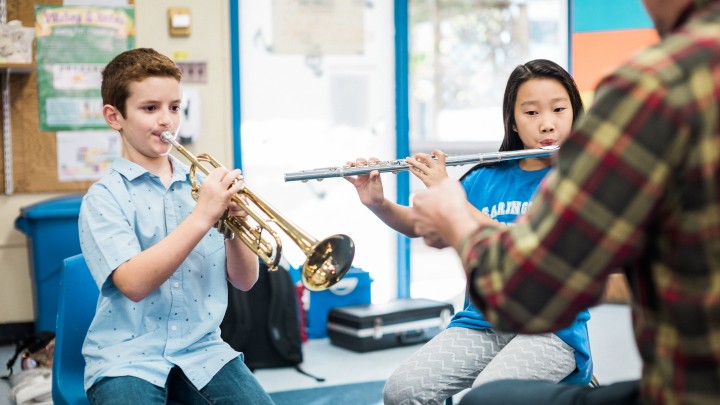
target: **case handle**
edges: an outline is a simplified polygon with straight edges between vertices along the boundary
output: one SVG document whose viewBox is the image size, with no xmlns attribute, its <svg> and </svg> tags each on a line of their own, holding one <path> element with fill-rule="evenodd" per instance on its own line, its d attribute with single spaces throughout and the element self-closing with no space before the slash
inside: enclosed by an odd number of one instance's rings
<svg viewBox="0 0 720 405">
<path fill-rule="evenodd" d="M 415 330 L 406 331 L 401 333 L 397 335 L 398 341 L 401 345 L 407 345 L 414 344 L 426 341 L 426 329 L 419 329 Z"/>
</svg>

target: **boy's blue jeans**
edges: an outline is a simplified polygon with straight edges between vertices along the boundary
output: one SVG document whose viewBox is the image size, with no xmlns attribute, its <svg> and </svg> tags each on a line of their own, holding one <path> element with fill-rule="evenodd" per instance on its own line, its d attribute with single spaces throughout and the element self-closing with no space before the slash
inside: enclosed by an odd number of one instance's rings
<svg viewBox="0 0 720 405">
<path fill-rule="evenodd" d="M 165 387 L 159 387 L 138 377 L 107 377 L 94 384 L 87 392 L 87 397 L 92 404 L 104 405 L 123 404 L 131 405 L 148 404 L 166 404 L 169 398 L 185 405 L 200 404 L 273 404 L 271 399 L 239 356 L 224 366 L 212 379 L 207 385 L 200 390 L 196 389 L 190 381 L 178 367 L 172 368 Z"/>
</svg>

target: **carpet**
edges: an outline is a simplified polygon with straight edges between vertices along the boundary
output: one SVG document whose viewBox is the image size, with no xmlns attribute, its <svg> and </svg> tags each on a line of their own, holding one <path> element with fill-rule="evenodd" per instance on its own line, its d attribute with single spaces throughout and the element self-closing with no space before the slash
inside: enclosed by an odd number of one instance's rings
<svg viewBox="0 0 720 405">
<path fill-rule="evenodd" d="M 382 391 L 385 381 L 373 381 L 368 382 L 295 390 L 275 392 L 269 394 L 276 405 L 335 405 L 339 404 L 346 405 L 382 405 Z"/>
</svg>

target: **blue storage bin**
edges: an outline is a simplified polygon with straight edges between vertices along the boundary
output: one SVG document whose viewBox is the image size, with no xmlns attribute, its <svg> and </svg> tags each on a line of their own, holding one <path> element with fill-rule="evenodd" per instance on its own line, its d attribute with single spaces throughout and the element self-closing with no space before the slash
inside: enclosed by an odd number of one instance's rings
<svg viewBox="0 0 720 405">
<path fill-rule="evenodd" d="M 372 279 L 367 272 L 359 268 L 352 267 L 344 277 L 334 285 L 324 291 L 316 292 L 310 292 L 309 297 L 309 306 L 307 312 L 307 334 L 310 339 L 327 337 L 327 323 L 329 311 L 333 308 L 354 305 L 371 303 L 371 287 Z"/>
<path fill-rule="evenodd" d="M 35 309 L 35 331 L 55 331 L 57 313 L 60 276 L 60 270 L 63 259 L 81 253 L 79 241 L 78 224 L 79 213 L 82 195 L 72 195 L 51 199 L 21 208 L 20 216 L 16 218 L 15 227 L 26 235 L 28 240 L 28 252 Z"/>
</svg>

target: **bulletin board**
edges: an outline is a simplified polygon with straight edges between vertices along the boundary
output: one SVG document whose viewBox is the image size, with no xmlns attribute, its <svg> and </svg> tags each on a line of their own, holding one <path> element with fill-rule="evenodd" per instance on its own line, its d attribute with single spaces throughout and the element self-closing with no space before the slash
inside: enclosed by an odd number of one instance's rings
<svg viewBox="0 0 720 405">
<path fill-rule="evenodd" d="M 10 99 L 10 117 L 5 117 L 0 107 L 0 114 L 2 121 L 9 120 L 11 129 L 13 194 L 41 192 L 85 192 L 94 181 L 59 181 L 58 171 L 56 133 L 40 131 L 39 119 L 37 81 L 37 72 L 31 66 L 18 69 L 12 66 L 3 66 L 0 70 L 0 80 L 8 80 Z M 35 5 L 63 5 L 63 0 L 7 0 L 7 21 L 20 20 L 23 26 L 35 27 Z M 5 184 L 6 175 L 4 165 L 0 165 L 0 186 L 6 195 Z M 4 145 L 0 141 L 0 157 L 4 152 Z M 5 130 L 0 126 L 3 137 Z M 127 3 L 132 5 L 133 1 Z"/>
</svg>

